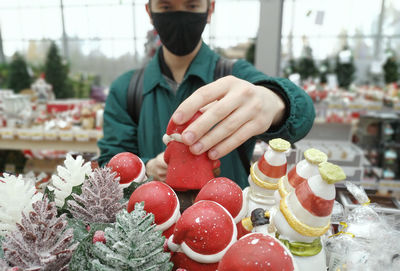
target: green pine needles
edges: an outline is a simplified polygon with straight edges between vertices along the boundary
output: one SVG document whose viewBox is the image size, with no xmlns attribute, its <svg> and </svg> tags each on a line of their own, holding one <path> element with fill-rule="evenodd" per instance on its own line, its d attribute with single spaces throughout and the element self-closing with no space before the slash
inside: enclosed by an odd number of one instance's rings
<svg viewBox="0 0 400 271">
<path fill-rule="evenodd" d="M 165 252 L 163 248 L 165 240 L 160 231 L 153 230 L 155 227 L 153 214 L 146 213 L 143 203 L 138 203 L 130 214 L 124 209 L 118 214 L 113 228 L 106 228 L 105 233 L 106 245 L 98 241 L 93 247 L 93 255 L 95 259 L 92 263 L 93 270 L 103 271 L 120 270 L 143 271 L 168 271 L 172 269 L 173 265 L 170 261 L 170 254 Z"/>
</svg>

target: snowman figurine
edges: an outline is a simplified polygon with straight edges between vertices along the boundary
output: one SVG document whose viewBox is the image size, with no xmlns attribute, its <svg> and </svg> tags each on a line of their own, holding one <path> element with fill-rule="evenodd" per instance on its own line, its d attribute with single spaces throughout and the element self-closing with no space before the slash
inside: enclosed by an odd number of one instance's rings
<svg viewBox="0 0 400 271">
<path fill-rule="evenodd" d="M 278 189 L 279 184 L 278 183 L 281 178 L 287 174 L 287 160 L 286 155 L 290 148 L 290 143 L 287 141 L 280 138 L 269 140 L 269 145 L 266 152 L 261 156 L 259 160 L 252 165 L 250 169 L 250 174 L 248 178 L 249 187 L 245 188 L 244 193 L 248 195 L 248 209 L 247 216 L 250 216 L 253 210 L 259 208 L 265 209 L 267 211 L 277 204 L 275 202 L 274 192 Z"/>
<path fill-rule="evenodd" d="M 326 270 L 326 256 L 320 238 L 327 232 L 331 225 L 330 220 L 336 193 L 334 184 L 347 178 L 340 167 L 328 162 L 324 162 L 318 165 L 319 174 L 311 177 L 297 185 L 294 190 L 283 196 L 278 206 L 271 209 L 270 214 L 270 222 L 272 226 L 276 228 L 276 237 L 287 246 L 293 255 L 300 271 L 315 271 Z"/>
<path fill-rule="evenodd" d="M 290 192 L 294 190 L 296 186 L 305 181 L 311 177 L 319 174 L 318 165 L 323 162 L 327 162 L 327 155 L 321 151 L 314 148 L 310 148 L 305 151 L 304 154 L 305 159 L 301 160 L 296 166 L 291 169 L 288 174 L 282 177 L 279 181 L 279 187 L 275 194 L 276 202 L 279 206 L 279 204 L 281 197 L 285 196 Z"/>
</svg>

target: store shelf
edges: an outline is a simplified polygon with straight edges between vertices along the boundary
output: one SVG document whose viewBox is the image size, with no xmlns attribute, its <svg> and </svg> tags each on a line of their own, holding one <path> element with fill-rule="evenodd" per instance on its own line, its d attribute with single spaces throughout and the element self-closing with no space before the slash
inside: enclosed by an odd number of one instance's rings
<svg viewBox="0 0 400 271">
<path fill-rule="evenodd" d="M 0 149 L 13 150 L 23 150 L 27 149 L 32 150 L 52 150 L 73 151 L 86 152 L 99 153 L 96 140 L 83 141 L 79 141 L 73 140 L 74 141 L 52 140 L 33 140 L 11 139 L 0 139 Z"/>
</svg>

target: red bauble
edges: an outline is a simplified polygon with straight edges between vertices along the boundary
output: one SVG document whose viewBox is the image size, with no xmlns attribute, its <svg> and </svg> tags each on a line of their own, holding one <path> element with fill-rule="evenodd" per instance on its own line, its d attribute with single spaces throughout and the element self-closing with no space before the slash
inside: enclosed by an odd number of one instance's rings
<svg viewBox="0 0 400 271">
<path fill-rule="evenodd" d="M 245 236 L 230 247 L 218 265 L 218 271 L 266 271 L 264 270 L 273 271 L 291 271 L 295 270 L 293 257 L 288 249 L 279 241 L 274 237 L 260 233 L 253 233 Z"/>
<path fill-rule="evenodd" d="M 111 159 L 107 165 L 107 167 L 111 167 L 112 171 L 117 173 L 117 177 L 120 177 L 120 184 L 127 184 L 133 181 L 138 183 L 143 181 L 145 177 L 145 168 L 143 163 L 139 157 L 132 153 L 128 152 L 124 152 L 116 155 Z"/>
<path fill-rule="evenodd" d="M 105 244 L 106 242 L 105 236 L 105 232 L 100 230 L 98 232 L 97 230 L 94 234 L 92 241 L 93 244 L 97 242 L 101 242 Z"/>
<path fill-rule="evenodd" d="M 174 191 L 167 184 L 156 181 L 150 182 L 139 186 L 131 195 L 128 203 L 127 210 L 129 212 L 133 211 L 136 203 L 140 202 L 144 202 L 144 211 L 154 214 L 155 222 L 157 225 L 156 230 L 160 230 L 163 231 L 163 235 L 167 238 L 173 233 L 174 226 L 180 215 L 179 208 L 180 210 L 179 201 Z"/>
</svg>

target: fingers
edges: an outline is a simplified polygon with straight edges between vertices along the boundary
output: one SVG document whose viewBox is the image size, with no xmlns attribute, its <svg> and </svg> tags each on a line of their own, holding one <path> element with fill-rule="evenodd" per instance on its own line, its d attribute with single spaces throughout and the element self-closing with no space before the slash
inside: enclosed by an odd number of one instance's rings
<svg viewBox="0 0 400 271">
<path fill-rule="evenodd" d="M 166 170 L 168 166 L 164 159 L 164 153 L 165 152 L 161 153 L 158 155 L 157 155 L 156 159 L 158 163 L 157 162 L 158 167 L 162 168 Z"/>
<path fill-rule="evenodd" d="M 218 159 L 224 156 L 229 153 L 242 144 L 260 129 L 256 121 L 250 121 L 241 126 L 236 132 L 229 137 L 226 138 L 221 142 L 211 149 L 208 153 L 209 158 L 213 160 Z"/>
<path fill-rule="evenodd" d="M 209 150 L 211 148 L 221 142 L 226 138 L 230 136 L 236 132 L 240 127 L 251 119 L 252 115 L 247 113 L 248 109 L 242 107 L 235 111 L 226 118 L 211 130 L 202 137 L 201 136 L 200 140 L 191 146 L 190 147 L 191 152 L 198 155 Z M 249 137 L 253 136 L 250 133 L 248 136 Z"/>
<path fill-rule="evenodd" d="M 203 107 L 214 101 L 219 99 L 224 96 L 229 89 L 232 81 L 233 76 L 228 76 L 206 85 L 202 87 L 197 90 L 183 102 L 181 104 L 174 113 L 172 117 L 173 121 L 177 124 L 182 124 L 186 122 L 198 111 Z"/>
<path fill-rule="evenodd" d="M 188 126 L 182 134 L 182 138 L 184 143 L 188 145 L 191 145 L 207 133 L 216 125 L 222 125 L 219 123 L 227 117 L 240 106 L 242 105 L 243 101 L 239 95 L 239 92 L 232 92 L 226 95 L 223 99 L 214 103 L 194 122 Z M 242 124 L 240 122 L 239 126 Z"/>
</svg>

